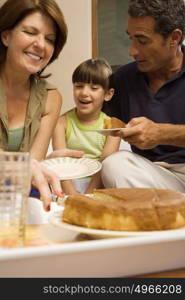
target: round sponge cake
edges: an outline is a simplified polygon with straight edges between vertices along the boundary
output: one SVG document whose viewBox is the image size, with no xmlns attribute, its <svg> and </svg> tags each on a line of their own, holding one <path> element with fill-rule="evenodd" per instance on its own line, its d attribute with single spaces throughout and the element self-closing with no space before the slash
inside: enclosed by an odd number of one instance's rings
<svg viewBox="0 0 185 300">
<path fill-rule="evenodd" d="M 106 230 L 127 231 L 142 231 L 163 230 L 179 228 L 185 226 L 185 195 L 179 192 L 172 190 L 167 190 L 147 188 L 119 188 L 113 189 L 97 189 L 90 197 L 78 194 L 76 195 L 70 196 L 66 199 L 63 215 L 63 221 L 68 223 L 86 227 Z"/>
</svg>

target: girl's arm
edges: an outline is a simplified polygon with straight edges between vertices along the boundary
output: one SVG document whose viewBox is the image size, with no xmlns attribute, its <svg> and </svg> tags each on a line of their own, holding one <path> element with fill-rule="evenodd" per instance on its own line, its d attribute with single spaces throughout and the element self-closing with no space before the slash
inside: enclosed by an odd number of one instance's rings
<svg viewBox="0 0 185 300">
<path fill-rule="evenodd" d="M 118 137 L 108 136 L 106 140 L 106 141 L 102 154 L 100 158 L 100 161 L 102 161 L 107 157 L 113 153 L 118 151 L 120 146 L 121 140 L 122 139 Z"/>
<path fill-rule="evenodd" d="M 119 150 L 121 139 L 116 137 L 108 136 L 106 140 L 106 142 L 101 156 L 100 161 L 103 161 L 106 157 Z M 94 188 L 103 188 L 103 184 L 101 180 L 101 171 L 93 175 L 88 187 L 85 193 L 92 193 Z"/>
<path fill-rule="evenodd" d="M 76 194 L 78 193 L 75 188 L 71 180 L 64 180 L 66 181 L 61 181 L 61 183 L 62 191 L 67 195 L 71 195 Z"/>
<path fill-rule="evenodd" d="M 101 180 L 101 171 L 99 171 L 99 172 L 93 175 L 91 180 L 85 192 L 85 194 L 90 194 L 92 193 L 94 189 L 100 188 L 104 188 L 103 184 Z"/>
<path fill-rule="evenodd" d="M 55 127 L 60 113 L 62 101 L 62 98 L 60 94 L 57 90 L 50 90 L 52 91 L 48 91 L 48 94 L 46 102 L 45 111 L 44 115 L 41 120 L 40 127 L 37 134 L 32 146 L 30 150 L 32 157 L 33 158 L 37 160 L 41 160 L 45 158 L 48 148 L 50 140 L 51 137 Z"/>
<path fill-rule="evenodd" d="M 79 158 L 83 156 L 84 152 L 82 151 L 75 150 L 66 148 L 65 136 L 66 128 L 66 119 L 65 114 L 58 118 L 57 124 L 54 131 L 52 138 L 52 142 L 53 152 L 48 155 L 47 158 L 64 157 L 64 156 L 68 157 L 72 157 Z"/>
</svg>

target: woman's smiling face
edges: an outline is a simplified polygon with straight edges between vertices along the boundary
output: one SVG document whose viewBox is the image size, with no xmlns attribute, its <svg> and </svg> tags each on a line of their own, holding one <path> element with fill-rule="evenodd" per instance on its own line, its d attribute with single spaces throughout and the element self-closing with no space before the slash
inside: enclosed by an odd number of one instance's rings
<svg viewBox="0 0 185 300">
<path fill-rule="evenodd" d="M 7 48 L 6 64 L 12 69 L 16 68 L 16 70 L 22 72 L 30 74 L 28 75 L 34 74 L 40 71 L 45 68 L 53 55 L 56 36 L 56 28 L 54 23 L 51 18 L 38 12 L 34 12 L 26 17 L 11 30 L 7 30 L 1 33 L 1 37 L 2 41 Z"/>
</svg>

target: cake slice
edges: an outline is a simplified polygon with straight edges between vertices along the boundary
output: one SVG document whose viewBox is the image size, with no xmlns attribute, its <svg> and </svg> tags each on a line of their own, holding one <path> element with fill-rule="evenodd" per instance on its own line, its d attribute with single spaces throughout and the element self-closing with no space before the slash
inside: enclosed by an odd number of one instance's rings
<svg viewBox="0 0 185 300">
<path fill-rule="evenodd" d="M 120 128 L 124 128 L 126 124 L 124 122 L 117 118 L 113 117 L 112 118 L 108 118 L 104 120 L 104 129 L 109 129 Z"/>
</svg>

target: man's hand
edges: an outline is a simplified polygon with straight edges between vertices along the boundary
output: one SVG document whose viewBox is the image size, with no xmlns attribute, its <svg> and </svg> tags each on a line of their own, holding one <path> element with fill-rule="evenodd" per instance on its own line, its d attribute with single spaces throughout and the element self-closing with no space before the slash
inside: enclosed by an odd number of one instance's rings
<svg viewBox="0 0 185 300">
<path fill-rule="evenodd" d="M 160 125 L 162 124 L 156 123 L 144 117 L 137 117 L 139 118 L 134 118 L 126 125 L 125 129 L 119 131 L 116 135 L 120 136 L 123 139 L 130 144 L 140 149 L 150 149 L 160 144 Z"/>
</svg>

